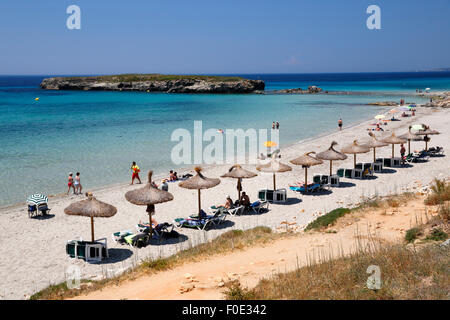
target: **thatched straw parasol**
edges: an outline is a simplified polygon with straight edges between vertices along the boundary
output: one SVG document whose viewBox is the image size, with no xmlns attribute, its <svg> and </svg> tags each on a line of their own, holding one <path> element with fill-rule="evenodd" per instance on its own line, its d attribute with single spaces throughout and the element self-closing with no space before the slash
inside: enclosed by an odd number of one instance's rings
<svg viewBox="0 0 450 320">
<path fill-rule="evenodd" d="M 441 133 L 435 130 L 431 130 L 429 126 L 425 126 L 424 124 L 425 130 L 421 130 L 416 133 L 418 135 L 425 135 L 424 140 L 426 144 L 425 152 L 426 151 L 428 151 L 428 143 L 430 140 L 431 139 L 427 136 L 430 135 L 436 135 Z"/>
<path fill-rule="evenodd" d="M 172 194 L 166 191 L 160 190 L 152 185 L 152 177 L 153 171 L 149 169 L 148 176 L 148 180 L 147 184 L 143 187 L 135 190 L 128 191 L 125 195 L 126 200 L 135 205 L 147 206 L 146 212 L 148 213 L 149 217 L 149 221 L 150 235 L 152 235 L 152 215 L 155 211 L 155 204 L 162 203 L 170 201 L 174 198 Z"/>
<path fill-rule="evenodd" d="M 392 158 L 394 158 L 394 145 L 397 144 L 401 144 L 406 143 L 406 140 L 398 137 L 394 134 L 396 133 L 392 133 L 392 135 L 387 137 L 388 138 L 385 138 L 381 141 L 390 144 L 392 144 Z"/>
<path fill-rule="evenodd" d="M 371 132 L 369 132 L 369 136 L 373 137 L 372 138 L 366 145 L 370 148 L 373 148 L 373 152 L 374 162 L 376 162 L 376 148 L 383 147 L 387 146 L 388 144 L 384 142 L 378 140 L 375 135 Z"/>
<path fill-rule="evenodd" d="M 412 126 L 409 126 L 409 128 L 408 132 L 400 136 L 399 137 L 399 138 L 406 139 L 408 142 L 408 154 L 410 154 L 411 153 L 410 148 L 410 144 L 411 140 L 415 141 L 422 140 L 421 136 L 418 135 L 411 132 Z"/>
<path fill-rule="evenodd" d="M 276 178 L 275 173 L 280 172 L 278 173 L 290 171 L 293 169 L 291 167 L 287 165 L 282 163 L 273 156 L 271 161 L 269 163 L 262 165 L 256 167 L 257 170 L 263 172 L 273 173 L 273 178 L 274 192 L 276 189 Z"/>
<path fill-rule="evenodd" d="M 242 179 L 246 179 L 255 177 L 257 174 L 242 168 L 240 164 L 236 164 L 231 167 L 227 173 L 221 176 L 223 178 L 233 178 L 237 179 L 238 198 L 239 204 L 240 202 L 240 196 L 242 188 L 242 187 L 241 183 Z"/>
<path fill-rule="evenodd" d="M 70 215 L 85 216 L 91 218 L 91 234 L 92 242 L 96 241 L 95 240 L 94 233 L 94 217 L 103 217 L 105 218 L 113 216 L 117 213 L 117 209 L 113 206 L 109 204 L 100 201 L 93 197 L 93 194 L 88 192 L 86 195 L 88 199 L 76 202 L 71 204 L 64 209 L 65 214 Z"/>
<path fill-rule="evenodd" d="M 200 190 L 203 189 L 207 189 L 212 188 L 220 184 L 220 179 L 214 178 L 208 178 L 202 175 L 201 172 L 201 168 L 196 166 L 195 170 L 197 173 L 196 175 L 192 177 L 187 180 L 180 182 L 179 185 L 180 187 L 188 189 L 197 189 L 198 191 L 198 206 L 199 214 L 200 216 L 201 208 L 201 197 Z"/>
<path fill-rule="evenodd" d="M 337 142 L 333 141 L 328 149 L 324 151 L 317 154 L 316 157 L 318 159 L 325 160 L 329 160 L 330 162 L 330 177 L 332 174 L 332 161 L 344 160 L 347 159 L 347 155 L 344 154 L 335 150 L 333 147 L 338 144 Z"/>
<path fill-rule="evenodd" d="M 307 191 L 307 169 L 311 166 L 321 164 L 324 162 L 321 160 L 313 157 L 309 155 L 314 153 L 316 152 L 308 152 L 301 156 L 290 161 L 292 164 L 297 165 L 302 165 L 302 166 L 305 170 L 305 191 Z"/>
<path fill-rule="evenodd" d="M 369 152 L 370 150 L 369 146 L 365 145 L 359 145 L 357 142 L 357 140 L 354 140 L 352 144 L 346 146 L 341 149 L 342 152 L 348 154 L 353 154 L 354 156 L 354 166 L 356 169 L 356 154 L 365 153 Z"/>
</svg>

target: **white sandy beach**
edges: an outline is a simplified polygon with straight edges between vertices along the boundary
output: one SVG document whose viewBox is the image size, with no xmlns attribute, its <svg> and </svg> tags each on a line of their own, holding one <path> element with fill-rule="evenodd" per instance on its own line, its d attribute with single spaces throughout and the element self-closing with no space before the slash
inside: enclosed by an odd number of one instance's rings
<svg viewBox="0 0 450 320">
<path fill-rule="evenodd" d="M 354 205 L 366 197 L 418 190 L 436 177 L 448 177 L 450 170 L 450 156 L 430 158 L 429 162 L 415 164 L 411 167 L 394 169 L 389 173 L 376 174 L 377 178 L 368 180 L 343 179 L 344 187 L 331 189 L 333 193 L 326 195 L 302 195 L 289 190 L 288 185 L 305 179 L 302 167 L 291 165 L 294 171 L 277 174 L 277 188 L 288 188 L 288 202 L 284 204 L 271 204 L 267 213 L 229 217 L 223 226 L 206 232 L 185 229 L 177 230 L 184 235 L 179 241 L 161 245 L 151 245 L 141 249 L 134 249 L 111 242 L 112 232 L 129 229 L 135 231 L 136 222 L 148 220 L 144 207 L 133 205 L 124 199 L 125 192 L 142 186 L 121 185 L 95 190 L 95 197 L 117 207 L 118 213 L 110 219 L 95 218 L 95 238 L 107 237 L 110 259 L 100 264 L 89 264 L 83 261 L 69 258 L 65 252 L 65 242 L 79 236 L 90 240 L 90 222 L 88 218 L 68 216 L 62 211 L 71 203 L 85 197 L 74 195 L 52 198 L 49 203 L 53 217 L 44 220 L 28 218 L 25 204 L 0 210 L 0 279 L 0 299 L 24 299 L 49 285 L 65 281 L 65 269 L 71 265 L 80 266 L 83 278 L 94 279 L 110 276 L 138 263 L 141 258 L 167 256 L 177 251 L 207 240 L 231 229 L 246 229 L 261 225 L 277 228 L 283 220 L 293 221 L 294 217 L 301 228 L 321 214 L 338 207 Z M 379 137 L 390 135 L 392 131 L 399 135 L 404 134 L 410 124 L 423 123 L 442 133 L 432 137 L 429 146 L 442 146 L 447 154 L 450 149 L 449 138 L 450 109 L 418 108 L 415 117 L 405 118 L 382 127 L 387 131 L 375 134 Z M 297 143 L 281 150 L 282 162 L 287 163 L 292 159 L 310 151 L 318 152 L 327 149 L 333 140 L 338 142 L 337 150 L 356 139 L 362 143 L 369 138 L 367 129 L 374 119 L 329 134 Z M 197 211 L 197 192 L 181 188 L 175 183 L 169 183 L 169 191 L 175 196 L 173 201 L 156 206 L 156 221 L 161 222 L 171 222 L 174 218 L 187 216 Z M 221 179 L 221 184 L 215 188 L 202 191 L 202 202 L 204 209 L 214 204 L 224 203 L 226 195 L 237 198 L 236 181 L 232 179 Z M 255 178 L 243 181 L 243 190 L 249 194 L 251 200 L 256 200 L 258 189 L 272 188 L 272 174 L 260 174 Z M 228 170 L 229 165 L 204 168 L 203 174 L 208 177 L 219 177 Z M 329 174 L 329 162 L 310 168 L 308 172 L 309 182 L 315 173 Z M 353 168 L 353 156 L 349 155 L 347 160 L 333 163 L 334 171 L 339 167 Z M 391 146 L 377 149 L 377 157 L 391 157 Z M 370 153 L 356 156 L 359 161 L 371 161 L 374 155 Z M 422 150 L 425 142 L 411 142 L 411 150 Z M 256 172 L 254 165 L 243 167 Z M 144 183 L 146 173 L 142 172 L 141 177 Z M 395 152 L 399 157 L 399 145 Z M 155 172 L 160 178 L 162 173 Z"/>
</svg>

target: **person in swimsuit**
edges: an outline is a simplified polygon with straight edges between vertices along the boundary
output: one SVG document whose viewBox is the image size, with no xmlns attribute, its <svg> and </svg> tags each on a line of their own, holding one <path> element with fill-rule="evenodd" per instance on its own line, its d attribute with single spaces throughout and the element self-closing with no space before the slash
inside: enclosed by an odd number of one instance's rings
<svg viewBox="0 0 450 320">
<path fill-rule="evenodd" d="M 133 160 L 131 168 L 132 172 L 132 178 L 131 185 L 133 185 L 135 179 L 138 179 L 140 185 L 142 183 L 139 176 L 140 169 L 137 165 Z"/>
<path fill-rule="evenodd" d="M 279 127 L 280 125 L 278 121 L 276 123 L 276 129 L 279 130 Z"/>
<path fill-rule="evenodd" d="M 343 122 L 341 118 L 338 120 L 338 125 L 340 132 L 342 129 Z"/>
<path fill-rule="evenodd" d="M 81 173 L 77 172 L 75 177 L 74 180 L 74 188 L 75 194 L 81 194 L 82 190 L 82 186 L 80 180 L 80 174 Z"/>
<path fill-rule="evenodd" d="M 69 173 L 68 182 L 68 187 L 67 196 L 70 192 L 71 187 L 72 188 L 75 195 L 74 181 L 73 177 L 73 173 L 71 172 Z"/>
</svg>

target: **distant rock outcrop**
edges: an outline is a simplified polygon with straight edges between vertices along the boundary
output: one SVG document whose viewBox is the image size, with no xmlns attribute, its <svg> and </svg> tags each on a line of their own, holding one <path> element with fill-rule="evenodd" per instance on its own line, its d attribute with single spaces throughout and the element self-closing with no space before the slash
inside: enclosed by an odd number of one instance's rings
<svg viewBox="0 0 450 320">
<path fill-rule="evenodd" d="M 450 91 L 446 91 L 446 92 L 439 93 L 438 95 L 434 95 L 430 96 L 431 101 L 423 106 L 428 107 L 433 107 L 446 108 L 450 108 Z"/>
<path fill-rule="evenodd" d="M 307 90 L 300 88 L 287 89 L 275 90 L 271 93 L 278 94 L 310 94 L 321 93 L 322 91 L 323 90 L 319 87 L 315 86 L 309 86 Z"/>
<path fill-rule="evenodd" d="M 42 81 L 40 85 L 41 89 L 54 90 L 75 90 L 120 91 L 140 91 L 155 92 L 178 93 L 251 93 L 260 90 L 264 90 L 265 86 L 264 81 L 258 80 L 252 80 L 236 77 L 191 76 L 175 76 L 153 75 L 121 75 L 117 76 L 81 77 L 63 77 L 47 78 Z"/>
</svg>

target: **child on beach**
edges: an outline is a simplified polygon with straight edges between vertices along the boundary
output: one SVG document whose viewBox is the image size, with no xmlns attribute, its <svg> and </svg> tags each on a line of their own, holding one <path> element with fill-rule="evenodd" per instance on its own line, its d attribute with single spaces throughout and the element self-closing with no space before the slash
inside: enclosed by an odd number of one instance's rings
<svg viewBox="0 0 450 320">
<path fill-rule="evenodd" d="M 140 169 L 137 165 L 133 160 L 131 168 L 132 172 L 132 178 L 131 185 L 133 185 L 136 178 L 138 179 L 140 185 L 142 183 L 139 176 Z"/>
<path fill-rule="evenodd" d="M 68 178 L 68 187 L 67 196 L 69 193 L 71 188 L 72 188 L 74 193 L 75 195 L 74 181 L 73 177 L 73 173 L 71 172 L 70 171 Z"/>
<path fill-rule="evenodd" d="M 340 132 L 342 129 L 343 122 L 341 118 L 338 120 L 338 125 Z"/>
<path fill-rule="evenodd" d="M 80 180 L 80 173 L 78 172 L 77 171 L 76 176 L 74 180 L 74 193 L 77 194 L 81 194 L 82 190 L 82 186 Z"/>
</svg>

